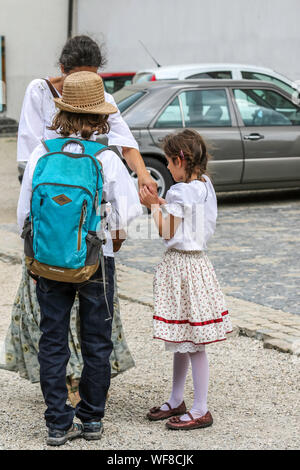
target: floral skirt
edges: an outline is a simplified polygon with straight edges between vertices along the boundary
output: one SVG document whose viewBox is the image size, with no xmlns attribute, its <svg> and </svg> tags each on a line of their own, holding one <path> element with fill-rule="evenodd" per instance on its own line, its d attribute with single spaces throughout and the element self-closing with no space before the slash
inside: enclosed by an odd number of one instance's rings
<svg viewBox="0 0 300 470">
<path fill-rule="evenodd" d="M 204 252 L 188 252 L 171 249 L 166 251 L 162 262 L 157 266 L 154 281 L 154 315 L 153 319 L 154 333 L 154 338 L 165 341 L 166 349 L 175 352 L 195 352 L 203 349 L 206 344 L 225 340 L 228 333 L 232 332 L 232 325 L 223 294 L 221 290 L 212 264 Z"/>
<path fill-rule="evenodd" d="M 22 266 L 22 277 L 15 300 L 13 305 L 11 323 L 7 333 L 4 345 L 4 363 L 0 364 L 0 368 L 16 372 L 19 372 L 20 376 L 29 380 L 33 383 L 39 382 L 38 346 L 41 333 L 39 328 L 40 318 L 40 309 L 36 294 L 36 285 L 28 274 L 23 257 Z M 113 317 L 112 332 L 113 349 L 110 359 L 112 377 L 129 369 L 134 366 L 134 361 L 128 348 L 124 334 L 121 321 L 117 288 L 117 281 L 115 275 L 114 313 Z M 79 317 L 79 301 L 77 295 L 71 312 L 69 335 L 69 346 L 71 354 L 67 367 L 67 376 L 73 379 L 80 379 L 83 363 L 80 346 Z"/>
</svg>

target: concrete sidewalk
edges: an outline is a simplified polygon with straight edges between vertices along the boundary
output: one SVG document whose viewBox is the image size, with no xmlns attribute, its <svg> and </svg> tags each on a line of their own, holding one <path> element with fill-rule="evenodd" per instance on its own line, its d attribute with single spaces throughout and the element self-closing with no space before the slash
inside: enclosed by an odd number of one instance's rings
<svg viewBox="0 0 300 470">
<path fill-rule="evenodd" d="M 152 318 L 153 308 L 142 304 L 149 302 L 144 274 L 139 271 L 125 271 L 123 266 L 118 267 L 122 296 L 134 296 L 135 302 L 121 299 L 120 306 L 124 334 L 136 366 L 112 379 L 104 421 L 104 433 L 101 441 L 87 441 L 80 439 L 67 443 L 60 449 L 71 450 L 137 450 L 141 449 L 164 450 L 260 450 L 299 449 L 299 374 L 300 358 L 291 354 L 283 354 L 273 349 L 264 349 L 262 341 L 230 334 L 227 341 L 207 346 L 210 374 L 208 405 L 214 419 L 213 427 L 180 434 L 166 429 L 164 422 L 150 422 L 145 418 L 149 408 L 160 405 L 168 399 L 172 386 L 172 353 L 165 351 L 162 342 L 153 340 Z M 6 450 L 50 450 L 46 443 L 46 428 L 44 420 L 45 406 L 39 383 L 33 384 L 16 373 L 0 369 L 0 394 L 1 398 L 0 415 L 0 446 Z M 4 341 L 11 318 L 11 309 L 21 277 L 21 264 L 0 263 L 1 306 L 0 341 Z M 189 369 L 185 389 L 184 398 L 188 408 L 192 407 L 193 399 L 192 373 Z M 140 286 L 131 292 L 130 278 L 135 286 L 138 276 L 142 277 L 144 290 Z M 151 288 L 151 275 L 149 279 L 149 292 Z M 126 274 L 127 281 L 120 280 Z"/>
<path fill-rule="evenodd" d="M 237 298 L 226 294 L 226 287 L 224 291 L 231 316 L 236 333 L 262 340 L 265 348 L 273 348 L 286 353 L 294 354 L 300 356 L 300 317 L 296 315 Z M 139 303 L 146 306 L 153 307 L 152 284 L 153 275 L 117 262 L 118 285 L 120 298 Z M 19 237 L 13 224 L 5 226 L 0 226 L 0 260 L 15 264 L 20 264 L 23 250 L 23 244 Z"/>
</svg>

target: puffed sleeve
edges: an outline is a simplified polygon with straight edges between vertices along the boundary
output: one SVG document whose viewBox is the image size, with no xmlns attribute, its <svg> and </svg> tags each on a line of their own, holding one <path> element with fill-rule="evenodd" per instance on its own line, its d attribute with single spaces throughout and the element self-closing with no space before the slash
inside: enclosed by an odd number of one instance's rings
<svg viewBox="0 0 300 470">
<path fill-rule="evenodd" d="M 165 198 L 166 202 L 165 206 L 164 204 L 164 209 L 170 214 L 174 216 L 179 218 L 183 218 L 184 214 L 184 208 L 185 204 L 184 199 L 184 187 L 183 185 L 179 183 L 180 184 L 173 185 L 168 191 Z"/>
<path fill-rule="evenodd" d="M 108 144 L 111 146 L 123 147 L 134 148 L 138 150 L 140 149 L 130 130 L 127 124 L 122 117 L 119 109 L 118 112 L 109 115 L 108 122 L 110 126 L 110 130 L 107 135 L 108 139 Z M 114 98 L 109 94 L 105 92 L 105 100 L 110 103 L 117 108 Z"/>
<path fill-rule="evenodd" d="M 36 79 L 29 84 L 26 90 L 24 98 L 19 122 L 17 148 L 17 161 L 28 161 L 31 154 L 43 138 L 44 128 L 44 118 L 42 110 L 43 102 L 43 93 L 44 89 L 41 85 L 41 79 Z"/>
</svg>

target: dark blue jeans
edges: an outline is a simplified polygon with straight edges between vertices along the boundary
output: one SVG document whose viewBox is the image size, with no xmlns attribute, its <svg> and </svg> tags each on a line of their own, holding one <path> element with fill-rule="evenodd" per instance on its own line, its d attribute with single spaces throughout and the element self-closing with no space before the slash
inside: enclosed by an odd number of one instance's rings
<svg viewBox="0 0 300 470">
<path fill-rule="evenodd" d="M 39 345 L 40 382 L 47 409 L 45 413 L 46 425 L 51 429 L 66 430 L 70 428 L 75 414 L 83 422 L 100 421 L 104 414 L 106 398 L 110 383 L 111 370 L 109 360 L 113 345 L 111 339 L 112 320 L 106 320 L 110 316 L 105 299 L 101 265 L 90 280 L 80 284 L 53 281 L 40 277 L 36 289 L 41 311 L 41 317 L 40 328 L 42 333 Z M 67 405 L 66 368 L 70 355 L 68 343 L 68 336 L 70 320 L 70 314 L 77 290 L 79 294 L 79 302 L 81 349 L 84 364 L 79 387 L 79 391 L 81 399 L 75 410 Z M 114 258 L 105 257 L 106 295 L 110 312 L 113 316 L 114 276 Z"/>
</svg>

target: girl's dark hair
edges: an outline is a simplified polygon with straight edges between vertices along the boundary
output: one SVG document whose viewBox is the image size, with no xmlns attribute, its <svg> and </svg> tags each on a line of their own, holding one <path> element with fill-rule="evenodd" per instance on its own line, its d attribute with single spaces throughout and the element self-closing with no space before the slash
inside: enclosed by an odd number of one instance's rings
<svg viewBox="0 0 300 470">
<path fill-rule="evenodd" d="M 100 68 L 104 66 L 106 62 L 105 58 L 104 58 L 99 46 L 96 42 L 89 37 L 84 35 L 80 35 L 69 39 L 63 48 L 59 59 L 59 63 L 64 66 L 64 70 L 67 74 L 73 69 L 77 67 L 87 66 Z"/>
<path fill-rule="evenodd" d="M 186 167 L 187 181 L 191 178 L 192 174 L 196 172 L 199 179 L 200 179 L 202 175 L 207 173 L 207 167 L 208 161 L 211 157 L 207 151 L 206 143 L 199 133 L 191 129 L 185 129 L 184 131 L 174 134 L 170 134 L 165 137 L 163 141 L 163 149 L 166 155 L 174 160 L 178 157 L 186 162 Z"/>
<path fill-rule="evenodd" d="M 63 136 L 69 136 L 73 134 L 80 134 L 83 139 L 88 140 L 94 133 L 99 134 L 106 134 L 110 131 L 110 127 L 107 121 L 108 119 L 108 115 L 89 114 L 81 113 L 74 113 L 61 110 L 55 115 L 52 124 L 48 129 L 56 131 Z"/>
</svg>

